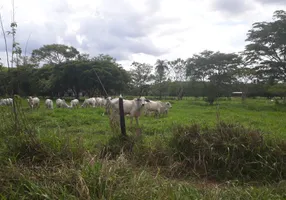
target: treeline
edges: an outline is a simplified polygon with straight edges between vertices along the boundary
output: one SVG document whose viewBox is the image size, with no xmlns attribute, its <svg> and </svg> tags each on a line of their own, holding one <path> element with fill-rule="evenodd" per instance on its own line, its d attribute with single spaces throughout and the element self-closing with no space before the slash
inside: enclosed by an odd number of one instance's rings
<svg viewBox="0 0 286 200">
<path fill-rule="evenodd" d="M 110 56 L 101 55 L 87 60 L 80 59 L 78 60 L 71 60 L 54 64 L 46 64 L 40 68 L 30 64 L 26 65 L 21 65 L 16 68 L 10 68 L 9 73 L 7 68 L 2 68 L 0 75 L 1 79 L 0 93 L 3 95 L 8 93 L 13 90 L 15 94 L 18 94 L 22 96 L 32 95 L 47 96 L 64 96 L 66 92 L 68 94 L 72 93 L 72 95 L 78 98 L 80 93 L 90 96 L 98 95 L 115 94 L 128 90 L 128 83 L 130 82 L 130 78 L 127 72 L 114 61 Z"/>
<path fill-rule="evenodd" d="M 278 96 L 285 99 L 286 93 L 286 88 L 285 84 L 286 76 L 286 11 L 279 10 L 274 12 L 272 22 L 255 22 L 247 34 L 245 51 L 236 53 L 225 53 L 206 50 L 194 55 L 187 59 L 163 60 L 157 60 L 154 66 L 146 63 L 133 62 L 130 71 L 126 71 L 115 59 L 107 55 L 99 55 L 95 57 L 80 53 L 76 48 L 60 44 L 50 44 L 34 50 L 30 57 L 22 56 L 22 51 L 18 45 L 12 61 L 16 67 L 0 66 L 0 95 L 15 93 L 21 95 L 62 96 L 67 93 L 77 97 L 81 94 L 89 96 L 100 96 L 124 94 L 129 95 L 167 96 L 174 96 L 181 100 L 185 96 L 204 96 L 209 103 L 213 103 L 218 97 L 224 96 L 229 97 L 235 90 L 243 93 L 243 99 L 248 96 L 263 96 L 267 97 Z"/>
</svg>

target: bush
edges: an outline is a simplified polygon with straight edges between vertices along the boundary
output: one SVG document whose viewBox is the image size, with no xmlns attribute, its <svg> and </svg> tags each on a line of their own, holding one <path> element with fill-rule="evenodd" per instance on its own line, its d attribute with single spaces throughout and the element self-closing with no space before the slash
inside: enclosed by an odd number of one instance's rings
<svg viewBox="0 0 286 200">
<path fill-rule="evenodd" d="M 238 179 L 246 181 L 254 180 L 277 181 L 286 178 L 286 170 L 285 166 L 286 158 L 286 143 L 282 141 L 278 142 L 272 141 L 265 141 L 262 134 L 258 131 L 245 128 L 240 125 L 220 123 L 215 128 L 203 128 L 196 124 L 188 126 L 179 126 L 175 129 L 174 134 L 170 142 L 170 147 L 174 150 L 176 160 L 182 163 L 181 167 L 185 174 L 195 174 L 201 177 L 206 177 L 210 179 L 214 178 L 220 180 Z"/>
<path fill-rule="evenodd" d="M 259 131 L 246 128 L 238 124 L 227 124 L 222 122 L 213 127 L 202 127 L 198 124 L 194 124 L 187 126 L 176 126 L 173 131 L 173 136 L 165 142 L 160 138 L 156 138 L 152 140 L 152 144 L 146 145 L 141 138 L 116 136 L 110 139 L 108 143 L 102 148 L 101 157 L 108 157 L 113 159 L 124 153 L 131 162 L 138 166 L 146 166 L 160 168 L 162 173 L 169 177 L 178 177 L 183 178 L 194 175 L 200 178 L 214 179 L 218 181 L 230 180 L 253 181 L 279 181 L 286 178 L 286 168 L 284 167 L 286 163 L 286 142 L 282 141 L 264 140 L 263 134 Z"/>
</svg>

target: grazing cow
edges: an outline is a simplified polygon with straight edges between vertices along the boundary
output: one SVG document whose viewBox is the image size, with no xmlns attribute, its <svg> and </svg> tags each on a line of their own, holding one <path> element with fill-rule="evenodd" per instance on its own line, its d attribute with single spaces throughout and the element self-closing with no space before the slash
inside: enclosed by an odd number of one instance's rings
<svg viewBox="0 0 286 200">
<path fill-rule="evenodd" d="M 117 102 L 118 103 L 119 98 L 115 98 L 113 99 L 107 99 L 106 106 L 105 104 L 106 112 L 107 114 L 111 114 L 111 111 L 109 110 L 111 110 L 113 106 L 111 106 Z"/>
<path fill-rule="evenodd" d="M 84 101 L 81 107 L 85 107 L 90 106 L 95 107 L 96 105 L 96 100 L 93 96 L 92 98 L 86 99 Z"/>
<path fill-rule="evenodd" d="M 137 126 L 139 125 L 138 118 L 140 117 L 142 109 L 143 109 L 146 102 L 148 102 L 150 101 L 144 98 L 146 97 L 142 97 L 140 98 L 136 98 L 132 100 L 123 100 L 123 107 L 124 113 L 125 115 L 129 114 L 131 118 L 130 124 L 131 122 L 131 125 L 133 121 L 133 117 L 135 117 Z M 118 113 L 119 113 L 119 98 L 117 98 L 110 100 L 108 98 L 108 106 L 109 104 L 111 109 L 112 107 L 113 112 Z"/>
<path fill-rule="evenodd" d="M 108 101 L 112 99 L 111 97 L 99 97 L 95 98 L 96 100 L 96 106 L 105 108 L 106 109 L 105 113 L 104 113 L 102 113 L 102 117 L 106 112 L 108 114 L 110 114 L 110 106 Z"/>
<path fill-rule="evenodd" d="M 6 105 L 6 99 L 0 99 L 0 106 L 5 105 Z"/>
<path fill-rule="evenodd" d="M 99 97 L 95 98 L 96 100 L 96 106 L 101 107 L 105 107 L 107 103 L 107 99 L 111 100 L 111 97 L 103 98 L 105 97 Z"/>
<path fill-rule="evenodd" d="M 68 105 L 65 101 L 66 100 L 58 99 L 56 101 L 56 106 L 59 108 L 70 108 L 72 107 Z"/>
<path fill-rule="evenodd" d="M 101 98 L 98 102 L 100 103 L 98 105 L 101 107 L 105 107 L 107 103 L 107 100 L 111 100 L 113 98 L 109 97 L 103 97 L 105 98 Z"/>
<path fill-rule="evenodd" d="M 73 101 L 72 99 L 70 103 L 71 107 L 72 108 L 76 107 L 77 108 L 79 104 L 79 100 L 77 99 L 73 99 Z"/>
<path fill-rule="evenodd" d="M 155 116 L 158 115 L 158 117 L 163 110 L 163 107 L 162 102 L 158 101 L 154 101 L 150 100 L 147 104 L 146 102 L 146 106 L 144 107 L 145 111 L 145 115 L 147 115 L 147 113 L 151 112 L 155 112 Z"/>
<path fill-rule="evenodd" d="M 111 114 L 111 110 L 110 112 L 112 106 L 111 105 L 111 104 L 119 99 L 120 98 L 116 98 L 112 99 L 111 97 L 110 97 L 106 98 L 105 108 L 107 110 L 105 111 L 107 115 L 108 113 L 108 115 Z"/>
<path fill-rule="evenodd" d="M 40 104 L 40 99 L 37 97 L 33 97 L 29 96 L 27 100 L 29 105 L 32 109 L 37 108 L 39 108 Z"/>
<path fill-rule="evenodd" d="M 167 116 L 168 112 L 168 111 L 171 107 L 172 109 L 172 106 L 170 102 L 161 102 L 162 107 L 160 111 L 160 113 L 166 114 Z"/>
<path fill-rule="evenodd" d="M 50 99 L 46 99 L 45 104 L 47 109 L 53 109 L 53 101 Z"/>
<path fill-rule="evenodd" d="M 0 106 L 3 106 L 1 105 L 6 106 L 14 104 L 13 103 L 13 99 L 11 98 L 7 98 L 5 99 L 1 99 L 0 102 Z"/>
<path fill-rule="evenodd" d="M 103 107 L 105 105 L 106 101 L 104 98 L 99 97 L 95 98 L 96 100 L 96 106 L 101 107 Z"/>
<path fill-rule="evenodd" d="M 156 116 L 160 117 L 160 114 L 167 114 L 169 109 L 170 108 L 172 107 L 170 103 L 168 102 L 155 101 L 151 101 L 147 103 L 146 102 L 145 111 L 145 115 L 146 115 L 151 112 L 155 112 L 155 116 L 158 115 Z"/>
</svg>

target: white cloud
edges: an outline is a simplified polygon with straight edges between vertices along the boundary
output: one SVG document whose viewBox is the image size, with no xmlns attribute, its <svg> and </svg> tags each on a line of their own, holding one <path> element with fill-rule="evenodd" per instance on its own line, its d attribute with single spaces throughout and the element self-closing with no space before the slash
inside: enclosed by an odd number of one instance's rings
<svg viewBox="0 0 286 200">
<path fill-rule="evenodd" d="M 18 30 L 17 39 L 23 48 L 31 32 L 31 36 L 28 46 L 28 53 L 42 45 L 61 42 L 75 47 L 93 56 L 99 53 L 107 53 L 116 58 L 127 70 L 132 61 L 144 62 L 154 64 L 157 59 L 167 59 L 186 58 L 206 49 L 225 52 L 242 51 L 245 44 L 246 34 L 254 22 L 271 20 L 274 11 L 280 9 L 286 9 L 285 1 L 251 0 L 247 1 L 233 0 L 231 4 L 229 0 L 180 0 L 176 1 L 170 0 L 144 0 L 140 1 L 132 0 L 80 0 L 27 0 L 23 1 L 15 0 L 16 12 L 16 20 L 18 24 Z M 0 3 L 0 11 L 3 16 L 6 30 L 8 30 L 11 16 L 11 2 L 7 0 Z M 0 37 L 0 56 L 4 61 L 4 42 Z"/>
</svg>

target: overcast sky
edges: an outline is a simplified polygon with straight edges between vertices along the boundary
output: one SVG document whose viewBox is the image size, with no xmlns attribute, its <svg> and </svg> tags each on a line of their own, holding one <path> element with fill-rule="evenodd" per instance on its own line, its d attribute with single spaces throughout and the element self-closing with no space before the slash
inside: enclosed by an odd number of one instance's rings
<svg viewBox="0 0 286 200">
<path fill-rule="evenodd" d="M 166 59 L 171 60 L 179 57 L 185 59 L 206 49 L 215 51 L 228 52 L 235 52 L 244 50 L 246 34 L 251 27 L 252 23 L 260 21 L 270 21 L 275 10 L 282 9 L 286 10 L 286 0 L 168 0 L 44 0 L 15 0 L 16 14 L 16 20 L 18 24 L 17 36 L 16 40 L 20 43 L 23 50 L 30 34 L 30 39 L 28 43 L 27 54 L 31 53 L 33 49 L 38 48 L 45 44 L 60 43 L 74 46 L 79 50 L 94 56 L 100 53 L 108 54 L 114 57 L 127 69 L 132 61 L 145 62 L 153 65 L 157 59 Z M 2 0 L 0 4 L 0 10 L 7 31 L 11 21 L 11 0 Z M 0 56 L 4 64 L 4 42 L 1 31 L 0 46 Z M 9 37 L 9 44 L 12 42 Z"/>
</svg>

